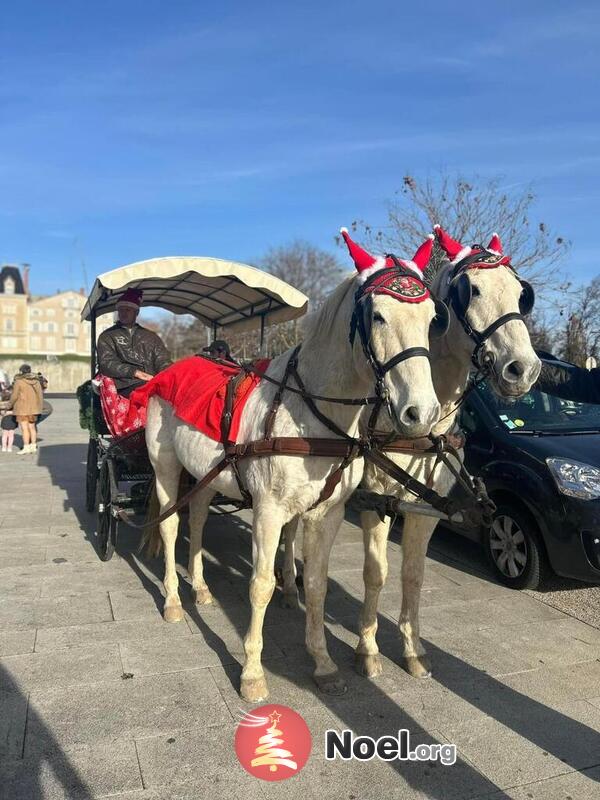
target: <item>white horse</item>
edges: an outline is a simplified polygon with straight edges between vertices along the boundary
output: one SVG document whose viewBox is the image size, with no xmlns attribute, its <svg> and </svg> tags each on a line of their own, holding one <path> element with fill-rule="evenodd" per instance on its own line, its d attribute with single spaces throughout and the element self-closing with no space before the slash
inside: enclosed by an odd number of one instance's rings
<svg viewBox="0 0 600 800">
<path fill-rule="evenodd" d="M 275 587 L 274 562 L 282 527 L 297 515 L 303 518 L 306 603 L 306 643 L 315 661 L 315 679 L 322 690 L 338 694 L 346 689 L 327 650 L 323 622 L 329 552 L 344 514 L 344 504 L 363 476 L 362 458 L 351 462 L 331 496 L 314 507 L 336 460 L 330 457 L 276 455 L 259 459 L 250 458 L 239 463 L 240 476 L 253 501 L 253 569 L 250 581 L 251 621 L 244 642 L 245 656 L 240 689 L 243 699 L 254 703 L 269 695 L 261 661 L 263 619 Z M 361 275 L 345 280 L 306 323 L 305 338 L 298 355 L 298 374 L 309 393 L 339 398 L 364 398 L 373 394 L 374 373 L 357 336 L 351 345 L 349 335 Z M 162 513 L 176 502 L 181 467 L 200 480 L 223 458 L 224 447 L 176 417 L 170 405 L 155 395 L 148 404 L 146 442 L 156 477 L 156 492 Z M 391 365 L 383 380 L 394 428 L 402 436 L 426 435 L 438 419 L 440 410 L 427 359 L 422 355 Z M 372 293 L 372 315 L 383 322 L 373 325 L 368 345 L 380 365 L 411 347 L 428 348 L 429 329 L 437 314 L 432 301 L 402 302 L 387 293 Z M 216 491 L 234 499 L 242 497 L 236 480 L 229 467 L 190 501 L 190 544 L 189 571 L 197 604 L 211 603 L 212 597 L 203 577 L 202 556 L 202 533 L 211 500 Z M 273 436 L 332 438 L 331 430 L 315 417 L 301 397 L 285 391 L 273 427 Z M 175 622 L 183 619 L 175 560 L 178 519 L 175 513 L 159 525 L 165 557 L 165 587 L 164 620 Z M 238 444 L 263 439 L 266 420 L 277 388 L 263 379 L 251 395 L 242 413 Z M 347 435 L 356 436 L 362 406 L 317 402 L 318 409 Z M 273 359 L 266 374 L 277 381 L 282 379 L 291 351 Z"/>
<path fill-rule="evenodd" d="M 502 246 L 496 233 L 477 261 L 477 249 L 465 248 L 437 227 L 438 240 L 452 262 L 447 262 L 437 274 L 432 288 L 435 296 L 448 303 L 450 310 L 450 325 L 446 336 L 431 342 L 431 366 L 435 389 L 442 408 L 440 422 L 431 432 L 441 434 L 454 430 L 456 419 L 456 406 L 466 387 L 477 342 L 466 332 L 469 327 L 476 332 L 490 332 L 478 349 L 478 361 L 490 360 L 494 365 L 490 380 L 496 392 L 504 396 L 517 397 L 527 392 L 538 377 L 541 365 L 531 345 L 528 331 L 520 316 L 534 302 L 531 288 L 517 277 L 502 254 Z M 419 604 L 428 544 L 438 520 L 421 514 L 405 513 L 402 537 L 402 605 L 399 620 L 399 630 L 406 669 L 414 677 L 425 677 L 431 674 L 430 664 L 419 636 Z M 374 511 L 362 511 L 361 518 L 365 555 L 364 568 L 365 598 L 359 621 L 359 640 L 355 653 L 355 666 L 360 673 L 370 677 L 380 674 L 382 667 L 376 640 L 378 598 L 387 577 L 387 541 L 391 521 L 388 516 L 382 521 Z M 381 470 L 367 462 L 362 483 L 363 488 L 378 493 L 392 495 L 405 501 L 416 502 L 416 498 Z M 402 454 L 389 452 L 388 457 L 422 482 L 426 482 L 434 465 L 435 455 Z M 295 529 L 292 523 L 285 531 L 284 597 L 288 606 L 297 603 L 293 543 Z M 435 472 L 433 487 L 440 495 L 447 496 L 455 482 L 454 476 L 443 464 Z M 378 428 L 392 430 L 389 419 L 384 415 Z M 477 268 L 486 259 L 497 266 Z M 471 259 L 471 265 L 461 268 L 464 258 Z M 501 321 L 496 330 L 490 329 Z M 360 424 L 365 424 L 365 413 Z"/>
</svg>

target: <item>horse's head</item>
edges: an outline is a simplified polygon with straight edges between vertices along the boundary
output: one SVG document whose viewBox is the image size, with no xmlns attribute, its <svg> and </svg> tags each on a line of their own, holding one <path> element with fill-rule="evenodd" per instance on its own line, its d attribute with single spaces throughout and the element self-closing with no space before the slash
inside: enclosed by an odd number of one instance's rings
<svg viewBox="0 0 600 800">
<path fill-rule="evenodd" d="M 401 436 L 416 437 L 426 435 L 439 418 L 440 407 L 432 382 L 429 360 L 429 332 L 445 332 L 449 314 L 444 304 L 435 304 L 423 282 L 423 271 L 431 255 L 433 235 L 418 249 L 412 261 L 404 261 L 392 256 L 374 258 L 351 240 L 346 229 L 341 230 L 358 272 L 350 335 L 356 371 L 374 381 L 377 395 L 381 397 L 387 408 L 394 428 Z"/>
<path fill-rule="evenodd" d="M 486 247 L 476 244 L 470 247 L 464 247 L 436 225 L 436 234 L 438 242 L 448 257 L 450 262 L 441 272 L 435 286 L 439 296 L 445 299 L 459 325 L 453 325 L 457 332 L 456 348 L 462 348 L 469 353 L 475 366 L 479 368 L 489 367 L 491 381 L 496 391 L 504 396 L 517 397 L 527 392 L 539 376 L 541 364 L 533 349 L 524 319 L 534 306 L 534 291 L 530 284 L 520 278 L 510 263 L 509 257 L 504 255 L 500 238 L 495 233 Z"/>
</svg>

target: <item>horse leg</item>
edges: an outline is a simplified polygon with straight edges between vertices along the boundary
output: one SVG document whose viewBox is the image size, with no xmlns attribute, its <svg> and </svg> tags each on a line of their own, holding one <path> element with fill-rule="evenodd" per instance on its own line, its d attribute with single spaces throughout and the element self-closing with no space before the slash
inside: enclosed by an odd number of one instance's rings
<svg viewBox="0 0 600 800">
<path fill-rule="evenodd" d="M 206 605 L 212 603 L 213 597 L 204 579 L 203 570 L 202 540 L 204 527 L 209 513 L 210 502 L 215 493 L 213 489 L 205 489 L 195 494 L 189 502 L 190 516 L 189 522 L 190 530 L 190 544 L 188 570 L 192 583 L 192 595 L 195 603 L 199 605 Z"/>
<path fill-rule="evenodd" d="M 284 543 L 283 589 L 281 600 L 281 606 L 284 608 L 298 608 L 299 603 L 298 596 L 298 589 L 296 583 L 295 548 L 295 539 L 299 522 L 299 517 L 296 517 L 285 525 L 282 532 Z"/>
<path fill-rule="evenodd" d="M 386 516 L 382 522 L 376 512 L 366 511 L 361 513 L 361 519 L 365 556 L 363 574 L 365 589 L 364 600 L 359 621 L 359 641 L 355 653 L 355 669 L 361 674 L 367 677 L 374 677 L 382 673 L 382 665 L 376 640 L 377 626 L 377 609 L 379 596 L 385 582 L 388 570 L 387 553 L 387 542 L 390 524 L 390 518 Z"/>
<path fill-rule="evenodd" d="M 253 703 L 263 700 L 268 696 L 268 688 L 261 661 L 263 642 L 262 632 L 266 609 L 275 589 L 274 564 L 284 519 L 276 505 L 267 505 L 262 504 L 255 511 L 253 525 L 253 568 L 250 584 L 251 621 L 244 641 L 245 659 L 241 677 L 241 695 L 244 700 Z"/>
<path fill-rule="evenodd" d="M 344 503 L 339 503 L 327 512 L 324 517 L 316 519 L 305 517 L 303 521 L 304 556 L 304 582 L 306 613 L 306 647 L 315 660 L 314 678 L 320 690 L 330 695 L 340 695 L 346 692 L 347 687 L 345 682 L 340 676 L 336 665 L 330 657 L 327 648 L 324 624 L 324 607 L 327 588 L 328 566 L 331 547 L 344 516 Z"/>
<path fill-rule="evenodd" d="M 160 524 L 160 534 L 163 542 L 165 565 L 164 587 L 166 596 L 164 606 L 163 617 L 168 622 L 177 622 L 183 620 L 183 613 L 178 590 L 178 579 L 176 568 L 175 547 L 179 524 L 179 513 L 174 513 Z M 174 453 L 161 451 L 161 460 L 155 464 L 156 472 L 156 491 L 161 513 L 177 501 L 180 473 L 182 468 Z"/>
<path fill-rule="evenodd" d="M 431 673 L 431 665 L 419 636 L 419 604 L 428 544 L 438 520 L 419 515 L 409 513 L 405 515 L 402 538 L 402 604 L 399 622 L 399 632 L 403 647 L 404 664 L 407 671 L 414 677 L 429 677 Z"/>
</svg>

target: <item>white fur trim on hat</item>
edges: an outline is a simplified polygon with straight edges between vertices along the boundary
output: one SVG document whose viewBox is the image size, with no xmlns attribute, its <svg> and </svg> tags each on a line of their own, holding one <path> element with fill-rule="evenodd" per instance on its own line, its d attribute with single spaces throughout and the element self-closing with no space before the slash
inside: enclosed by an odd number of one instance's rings
<svg viewBox="0 0 600 800">
<path fill-rule="evenodd" d="M 458 263 L 472 252 L 472 247 L 467 246 L 462 249 L 459 252 L 451 262 L 454 265 Z"/>
<path fill-rule="evenodd" d="M 372 266 L 358 273 L 358 282 L 361 284 L 365 283 L 374 273 L 386 268 L 386 258 L 382 256 L 378 256 L 375 260 Z"/>
<path fill-rule="evenodd" d="M 346 227 L 341 227 L 339 231 L 341 233 L 339 234 L 349 233 L 348 228 Z"/>
</svg>

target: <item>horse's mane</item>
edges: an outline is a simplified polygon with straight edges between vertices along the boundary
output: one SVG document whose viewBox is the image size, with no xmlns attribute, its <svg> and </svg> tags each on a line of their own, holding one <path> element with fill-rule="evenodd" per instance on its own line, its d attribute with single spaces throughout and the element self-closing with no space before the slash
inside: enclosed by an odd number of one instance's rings
<svg viewBox="0 0 600 800">
<path fill-rule="evenodd" d="M 334 332 L 338 334 L 340 312 L 350 305 L 356 287 L 355 276 L 351 276 L 343 281 L 327 298 L 319 308 L 305 317 L 301 323 L 301 330 L 305 346 L 328 340 Z M 343 335 L 348 335 L 346 330 Z"/>
</svg>

